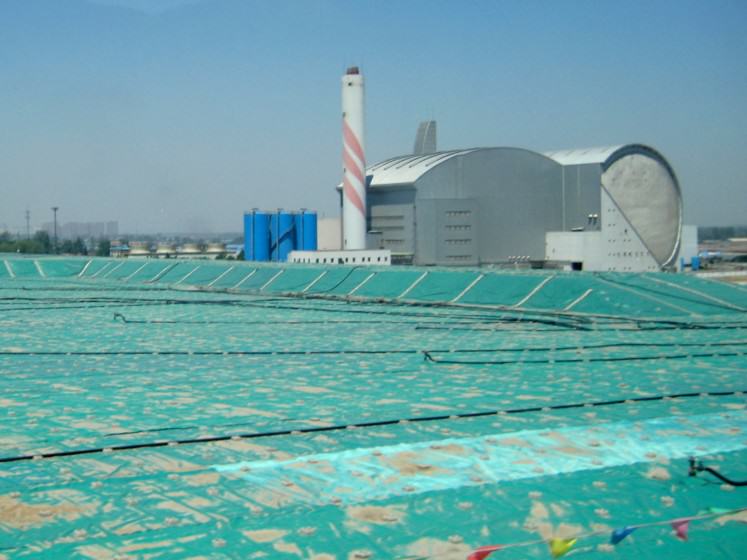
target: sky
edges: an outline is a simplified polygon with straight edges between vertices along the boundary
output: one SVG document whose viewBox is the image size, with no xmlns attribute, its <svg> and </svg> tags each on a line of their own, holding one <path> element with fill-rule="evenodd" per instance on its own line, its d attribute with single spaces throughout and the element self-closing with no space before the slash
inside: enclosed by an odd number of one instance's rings
<svg viewBox="0 0 747 560">
<path fill-rule="evenodd" d="M 366 80 L 366 139 L 368 163 L 410 152 L 419 121 L 437 119 L 440 149 L 514 145 L 540 151 L 638 142 L 654 146 L 671 162 L 683 190 L 685 223 L 704 225 L 747 224 L 747 3 L 743 0 L 510 1 L 134 0 L 0 0 L 0 229 L 25 232 L 25 210 L 30 210 L 32 229 L 52 220 L 51 206 L 59 206 L 58 222 L 119 220 L 121 231 L 132 233 L 241 231 L 243 211 L 253 208 L 312 208 L 329 217 L 338 214 L 335 186 L 341 179 L 340 78 L 347 66 L 360 65 Z"/>
</svg>

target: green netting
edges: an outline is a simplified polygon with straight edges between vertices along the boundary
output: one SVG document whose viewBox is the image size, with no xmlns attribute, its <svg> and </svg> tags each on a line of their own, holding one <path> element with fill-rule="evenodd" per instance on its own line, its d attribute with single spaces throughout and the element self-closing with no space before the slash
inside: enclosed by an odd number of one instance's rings
<svg viewBox="0 0 747 560">
<path fill-rule="evenodd" d="M 635 289 L 634 294 L 639 297 L 642 295 L 656 300 L 675 311 L 679 311 L 690 314 L 698 314 L 731 313 L 735 311 L 733 305 L 726 302 L 721 302 L 716 299 L 702 293 L 698 294 L 666 279 L 666 275 L 657 274 L 641 275 L 632 275 L 622 276 L 618 274 L 613 277 L 602 275 L 603 279 L 625 290 Z"/>
<path fill-rule="evenodd" d="M 197 263 L 192 263 L 197 265 L 189 274 L 179 281 L 179 284 L 190 286 L 207 286 L 212 282 L 219 278 L 228 268 L 225 263 L 213 263 L 209 262 Z"/>
<path fill-rule="evenodd" d="M 149 282 L 156 278 L 167 270 L 169 266 L 171 266 L 167 260 L 152 260 L 145 262 L 132 274 L 127 278 L 127 281 L 132 283 Z"/>
<path fill-rule="evenodd" d="M 40 277 L 40 274 L 34 259 L 28 259 L 21 258 L 17 259 L 6 259 L 5 261 L 10 269 L 10 271 L 14 276 L 19 278 L 30 277 Z"/>
<path fill-rule="evenodd" d="M 82 269 L 81 265 L 83 261 L 76 261 L 64 259 L 54 260 L 56 259 L 35 259 L 35 263 L 37 266 L 37 270 L 41 270 L 43 276 L 55 278 L 63 278 L 78 275 Z"/>
<path fill-rule="evenodd" d="M 236 263 L 227 268 L 224 274 L 213 283 L 212 287 L 216 289 L 230 289 L 236 286 L 257 268 L 249 263 Z"/>
<path fill-rule="evenodd" d="M 359 268 L 341 267 L 339 268 L 329 268 L 326 274 L 307 291 L 312 294 L 317 293 L 339 295 L 346 295 L 362 282 L 364 281 L 371 271 L 364 268 Z"/>
<path fill-rule="evenodd" d="M 522 304 L 522 307 L 540 309 L 558 309 L 575 308 L 574 302 L 580 302 L 588 290 L 592 290 L 597 284 L 593 278 L 587 277 L 575 277 L 571 275 L 561 274 L 557 274 L 549 277 L 539 290 L 538 290 Z"/>
<path fill-rule="evenodd" d="M 519 304 L 530 295 L 532 291 L 549 278 L 549 274 L 533 274 L 529 275 L 513 273 L 489 273 L 460 298 L 461 303 L 469 303 L 503 305 L 510 306 Z"/>
<path fill-rule="evenodd" d="M 706 476 L 688 477 L 687 455 L 692 454 L 736 479 L 747 479 L 746 318 L 730 288 L 678 275 L 593 275 L 401 268 L 369 269 L 276 266 L 245 263 L 143 261 L 122 271 L 118 260 L 39 259 L 42 270 L 72 271 L 69 277 L 41 277 L 32 260 L 16 259 L 24 276 L 0 280 L 0 558 L 155 557 L 464 560 L 475 547 L 600 532 L 580 539 L 569 557 L 646 559 L 741 558 L 745 515 L 718 514 L 692 522 L 688 543 L 675 539 L 667 522 L 711 508 L 736 509 L 746 506 L 743 492 Z M 546 543 L 495 552 L 509 558 L 551 558 Z M 614 549 L 608 543 L 611 529 L 639 523 L 661 523 L 638 531 Z M 480 286 L 479 299 L 536 309 L 532 312 L 481 306 L 467 297 Z M 422 301 L 418 306 L 381 302 L 413 287 L 404 298 Z M 694 299 L 684 312 L 666 305 L 681 301 L 681 292 Z M 453 305 L 441 305 L 460 295 L 482 272 L 486 276 Z M 588 292 L 567 314 L 561 311 Z M 714 296 L 731 305 L 712 306 Z"/>
<path fill-rule="evenodd" d="M 318 277 L 322 274 L 323 270 L 316 268 L 309 268 L 305 267 L 291 268 L 289 267 L 266 288 L 273 292 L 299 292 L 309 285 Z"/>
<path fill-rule="evenodd" d="M 264 267 L 257 267 L 254 271 L 250 271 L 240 282 L 240 284 L 236 288 L 242 291 L 259 291 L 269 282 L 278 276 L 278 273 L 282 270 L 279 268 L 266 266 Z"/>
<path fill-rule="evenodd" d="M 698 277 L 697 278 L 686 275 L 679 275 L 676 279 L 676 285 L 687 293 L 702 298 L 704 293 L 707 301 L 719 304 L 727 303 L 733 305 L 739 306 L 743 310 L 747 309 L 747 291 L 743 286 L 733 285 L 719 281 Z M 660 286 L 666 286 L 671 287 L 672 283 L 670 275 L 653 274 Z"/>
<path fill-rule="evenodd" d="M 147 265 L 150 261 L 143 259 L 122 259 L 109 269 L 101 272 L 100 276 L 102 279 L 106 278 L 114 280 L 126 280 L 132 275 L 136 273 L 143 267 Z"/>
<path fill-rule="evenodd" d="M 471 271 L 464 272 L 456 270 L 450 271 L 433 271 L 429 270 L 427 276 L 406 295 L 407 299 L 438 302 L 450 301 L 457 297 L 464 290 L 480 275 L 477 272 Z"/>
<path fill-rule="evenodd" d="M 90 277 L 94 276 L 98 274 L 106 267 L 111 265 L 112 261 L 108 259 L 98 258 L 93 258 L 86 261 L 81 268 L 82 276 L 83 278 Z"/>
<path fill-rule="evenodd" d="M 392 272 L 385 269 L 379 269 L 369 272 L 372 276 L 356 289 L 355 295 L 359 297 L 371 297 L 398 298 L 408 290 L 423 273 L 419 271 L 402 271 Z M 408 292 L 405 297 L 410 297 Z"/>
</svg>

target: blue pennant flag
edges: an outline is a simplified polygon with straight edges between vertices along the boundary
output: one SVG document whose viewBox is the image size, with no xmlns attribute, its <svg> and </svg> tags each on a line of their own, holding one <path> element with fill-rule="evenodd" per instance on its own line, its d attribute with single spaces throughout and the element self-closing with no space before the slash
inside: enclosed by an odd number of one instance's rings
<svg viewBox="0 0 747 560">
<path fill-rule="evenodd" d="M 611 535 L 610 544 L 616 545 L 636 530 L 636 527 L 623 527 L 625 528 L 614 529 Z"/>
</svg>

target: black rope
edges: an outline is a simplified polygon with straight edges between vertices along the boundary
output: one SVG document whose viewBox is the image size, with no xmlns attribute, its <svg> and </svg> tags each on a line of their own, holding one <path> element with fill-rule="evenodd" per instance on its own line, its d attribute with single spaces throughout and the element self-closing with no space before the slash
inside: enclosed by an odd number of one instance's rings
<svg viewBox="0 0 747 560">
<path fill-rule="evenodd" d="M 112 451 L 122 451 L 162 447 L 173 445 L 194 444 L 227 441 L 234 439 L 254 439 L 301 434 L 340 431 L 353 428 L 365 428 L 386 426 L 399 424 L 464 419 L 507 414 L 519 414 L 576 408 L 609 406 L 629 403 L 691 398 L 708 396 L 715 397 L 737 395 L 744 391 L 719 391 L 713 392 L 672 394 L 588 402 L 485 411 L 383 420 L 325 426 L 318 426 L 286 429 L 264 432 L 253 432 L 227 435 L 209 436 L 166 441 L 147 442 L 53 452 L 6 457 L 0 458 L 0 463 L 6 463 L 101 453 Z"/>
<path fill-rule="evenodd" d="M 527 364 L 570 363 L 599 363 L 632 361 L 645 360 L 660 360 L 715 357 L 729 357 L 742 356 L 743 352 L 729 352 L 689 353 L 643 356 L 590 357 L 572 358 L 558 358 L 515 360 L 461 360 L 437 359 L 432 356 L 433 351 L 421 351 L 424 355 L 424 360 L 437 364 L 462 365 L 494 365 Z"/>
<path fill-rule="evenodd" d="M 708 472 L 727 484 L 737 487 L 747 486 L 747 481 L 735 481 L 727 477 L 711 467 L 704 466 L 701 461 L 696 461 L 695 457 L 689 457 L 689 476 L 696 477 L 698 472 Z"/>
<path fill-rule="evenodd" d="M 618 361 L 665 359 L 691 357 L 741 356 L 743 352 L 722 352 L 675 354 L 648 356 L 590 357 L 570 358 L 552 358 L 533 360 L 504 360 L 488 361 L 452 360 L 436 358 L 432 354 L 523 352 L 540 352 L 578 350 L 621 347 L 629 346 L 644 347 L 680 346 L 684 347 L 741 346 L 747 345 L 747 341 L 723 341 L 721 342 L 683 343 L 679 342 L 665 343 L 616 343 L 582 346 L 511 348 L 473 349 L 442 349 L 420 350 L 403 348 L 385 349 L 308 350 L 147 350 L 72 351 L 41 350 L 37 351 L 0 351 L 0 356 L 134 356 L 143 355 L 162 356 L 279 356 L 320 355 L 372 355 L 395 354 L 405 355 L 423 353 L 425 361 L 441 364 L 488 365 L 497 365 L 535 363 L 613 362 Z"/>
<path fill-rule="evenodd" d="M 316 324 L 355 324 L 359 325 L 376 324 L 396 324 L 415 325 L 415 329 L 424 329 L 431 325 L 464 325 L 487 324 L 487 321 L 443 320 L 438 316 L 423 316 L 422 319 L 434 318 L 440 320 L 423 321 L 419 323 L 414 323 L 410 320 L 380 320 L 376 319 L 318 320 L 301 319 L 289 320 L 273 320 L 271 324 L 297 324 L 301 325 Z M 242 321 L 238 320 L 166 320 L 158 319 L 152 320 L 128 319 L 121 313 L 113 313 L 113 320 L 119 319 L 126 324 L 165 324 L 184 325 L 198 324 L 202 325 L 223 324 L 235 325 L 239 324 L 254 325 L 267 325 L 267 320 Z M 513 323 L 513 320 L 507 321 Z"/>
</svg>

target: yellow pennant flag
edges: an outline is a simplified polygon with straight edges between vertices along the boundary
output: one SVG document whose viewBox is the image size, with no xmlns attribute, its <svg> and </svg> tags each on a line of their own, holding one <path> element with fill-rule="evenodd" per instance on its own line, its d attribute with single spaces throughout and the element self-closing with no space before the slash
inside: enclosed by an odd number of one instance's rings
<svg viewBox="0 0 747 560">
<path fill-rule="evenodd" d="M 549 541 L 549 545 L 551 553 L 553 558 L 558 558 L 565 555 L 575 544 L 577 541 L 577 539 L 568 539 L 554 538 Z"/>
</svg>

